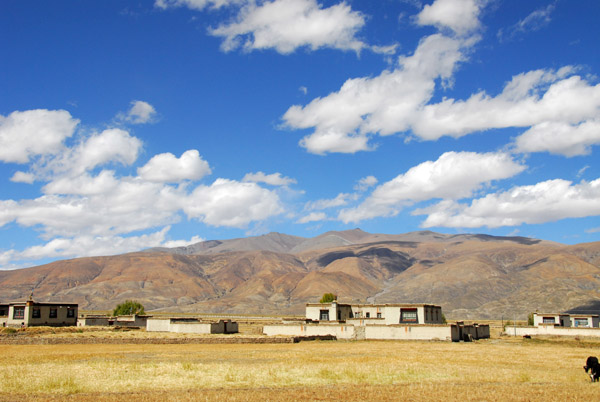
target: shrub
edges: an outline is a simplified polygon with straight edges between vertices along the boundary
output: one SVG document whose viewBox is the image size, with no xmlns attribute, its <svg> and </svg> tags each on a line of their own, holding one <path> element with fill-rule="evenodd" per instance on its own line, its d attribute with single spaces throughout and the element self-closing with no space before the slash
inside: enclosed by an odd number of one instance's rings
<svg viewBox="0 0 600 402">
<path fill-rule="evenodd" d="M 117 305 L 113 311 L 113 315 L 116 316 L 124 315 L 143 314 L 145 313 L 144 308 L 142 304 L 136 301 L 130 300 L 126 300 L 125 302 Z"/>
<path fill-rule="evenodd" d="M 534 320 L 533 313 L 529 313 L 528 316 L 527 325 L 529 326 L 533 326 L 534 324 Z"/>
<path fill-rule="evenodd" d="M 334 301 L 337 300 L 337 295 L 335 295 L 332 293 L 324 293 L 320 301 L 320 303 L 329 303 Z"/>
</svg>

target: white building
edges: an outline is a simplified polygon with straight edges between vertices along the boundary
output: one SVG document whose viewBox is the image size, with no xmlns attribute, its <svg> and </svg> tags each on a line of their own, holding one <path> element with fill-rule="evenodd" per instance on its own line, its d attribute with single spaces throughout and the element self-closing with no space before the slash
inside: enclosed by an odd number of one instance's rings
<svg viewBox="0 0 600 402">
<path fill-rule="evenodd" d="M 569 327 L 586 328 L 598 328 L 600 324 L 600 320 L 598 315 L 590 314 L 578 314 L 556 313 L 533 313 L 534 326 L 538 327 L 541 326 Z"/>
<path fill-rule="evenodd" d="M 313 321 L 343 321 L 347 323 L 356 323 L 360 325 L 383 325 L 406 324 L 443 324 L 442 310 L 440 306 L 425 304 L 345 304 L 334 301 L 330 303 L 308 303 L 306 306 L 306 318 Z"/>
<path fill-rule="evenodd" d="M 303 337 L 326 336 L 334 336 L 338 339 L 349 339 L 428 340 L 449 340 L 456 341 L 489 338 L 489 325 L 466 324 L 460 323 L 449 325 L 444 324 L 441 307 L 429 304 L 345 304 L 335 301 L 330 303 L 310 303 L 306 305 L 306 320 L 294 322 L 284 322 L 280 324 L 263 326 L 264 335 L 282 335 Z"/>
</svg>

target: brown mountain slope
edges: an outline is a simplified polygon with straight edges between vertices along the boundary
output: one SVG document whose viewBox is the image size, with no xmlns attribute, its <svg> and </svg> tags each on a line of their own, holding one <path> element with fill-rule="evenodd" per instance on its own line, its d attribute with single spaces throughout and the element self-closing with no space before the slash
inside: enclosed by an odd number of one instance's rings
<svg viewBox="0 0 600 402">
<path fill-rule="evenodd" d="M 78 302 L 83 309 L 110 309 L 125 299 L 139 299 L 147 308 L 173 311 L 266 314 L 302 314 L 305 302 L 316 301 L 325 292 L 337 293 L 341 301 L 366 302 L 423 302 L 441 304 L 448 317 L 477 318 L 523 317 L 531 311 L 564 311 L 600 300 L 600 242 L 568 246 L 526 238 L 506 238 L 481 235 L 444 235 L 431 232 L 418 232 L 401 235 L 369 234 L 358 230 L 343 232 L 329 232 L 311 240 L 273 233 L 246 241 L 202 243 L 191 250 L 157 250 L 106 257 L 94 257 L 63 261 L 26 269 L 0 272 L 0 300 L 25 299 L 32 291 L 37 300 Z M 303 250 L 298 253 L 251 250 L 262 245 L 268 249 L 277 248 Z M 224 244 L 226 249 L 251 248 L 244 251 L 216 252 L 216 248 Z"/>
</svg>

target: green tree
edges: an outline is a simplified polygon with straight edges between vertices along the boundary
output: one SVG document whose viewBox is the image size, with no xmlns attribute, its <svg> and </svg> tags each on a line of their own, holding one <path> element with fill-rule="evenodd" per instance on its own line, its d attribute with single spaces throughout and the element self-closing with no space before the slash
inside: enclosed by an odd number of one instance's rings
<svg viewBox="0 0 600 402">
<path fill-rule="evenodd" d="M 529 313 L 528 316 L 528 324 L 526 325 L 530 326 L 533 326 L 534 324 L 534 318 L 533 313 Z"/>
<path fill-rule="evenodd" d="M 442 322 L 443 324 L 447 324 L 447 320 L 444 314 L 444 313 L 441 314 Z"/>
<path fill-rule="evenodd" d="M 324 293 L 320 301 L 320 303 L 329 303 L 334 301 L 337 300 L 337 295 L 335 295 L 332 293 Z"/>
<path fill-rule="evenodd" d="M 126 300 L 125 302 L 117 305 L 113 312 L 113 316 L 129 315 L 138 314 L 145 314 L 144 308 L 142 304 L 136 301 L 130 300 Z"/>
</svg>

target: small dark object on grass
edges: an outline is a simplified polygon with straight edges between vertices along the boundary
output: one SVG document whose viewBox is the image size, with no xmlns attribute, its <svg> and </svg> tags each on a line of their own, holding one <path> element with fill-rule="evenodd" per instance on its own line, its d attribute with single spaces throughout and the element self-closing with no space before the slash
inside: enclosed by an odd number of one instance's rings
<svg viewBox="0 0 600 402">
<path fill-rule="evenodd" d="M 526 339 L 531 339 L 531 336 L 529 335 L 523 335 L 523 338 Z"/>
<path fill-rule="evenodd" d="M 598 382 L 600 379 L 600 365 L 598 361 L 598 358 L 593 356 L 589 356 L 586 361 L 586 366 L 582 366 L 587 374 L 589 370 L 589 374 L 592 382 Z"/>
</svg>

